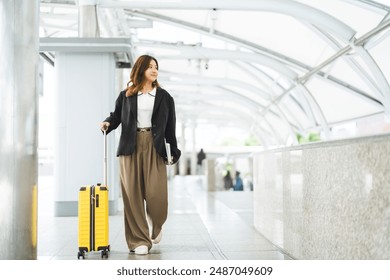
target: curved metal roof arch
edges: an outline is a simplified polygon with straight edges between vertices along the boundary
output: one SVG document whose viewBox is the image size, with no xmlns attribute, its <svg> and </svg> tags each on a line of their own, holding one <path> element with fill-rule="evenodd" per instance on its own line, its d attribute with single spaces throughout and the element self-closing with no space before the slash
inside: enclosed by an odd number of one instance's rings
<svg viewBox="0 0 390 280">
<path fill-rule="evenodd" d="M 271 1 L 265 0 L 244 0 L 236 1 L 214 0 L 199 0 L 195 1 L 189 0 L 182 0 L 177 2 L 165 1 L 131 1 L 131 2 L 107 0 L 99 0 L 99 5 L 102 7 L 115 7 L 131 9 L 185 9 L 208 10 L 247 10 L 251 11 L 255 10 L 272 12 L 285 14 L 313 24 L 314 25 L 319 26 L 342 39 L 345 41 L 350 41 L 354 36 L 356 31 L 344 23 L 328 14 L 314 8 L 298 2 L 286 0 L 275 0 Z"/>
<path fill-rule="evenodd" d="M 298 119 L 293 118 L 293 113 L 285 102 L 285 97 L 289 97 L 306 116 L 314 128 L 319 124 L 323 133 L 329 135 L 330 127 L 322 106 L 306 86 L 307 82 L 316 79 L 321 79 L 355 95 L 362 98 L 368 104 L 373 104 L 381 111 L 390 113 L 390 86 L 386 75 L 370 53 L 369 48 L 385 42 L 390 32 L 385 30 L 390 27 L 389 13 L 390 7 L 367 0 L 354 1 L 384 12 L 383 20 L 369 32 L 355 40 L 356 31 L 340 19 L 316 8 L 299 2 L 288 0 L 245 0 L 239 1 L 207 0 L 150 1 L 81 0 L 77 1 L 63 0 L 40 0 L 45 5 L 56 7 L 77 7 L 77 5 L 96 5 L 99 14 L 99 8 L 106 8 L 119 18 L 115 20 L 117 26 L 113 29 L 111 24 L 112 16 L 105 20 L 100 18 L 101 26 L 109 36 L 136 36 L 127 23 L 127 15 L 134 16 L 152 21 L 159 21 L 204 34 L 232 44 L 243 49 L 236 51 L 184 46 L 175 46 L 181 53 L 174 55 L 159 54 L 159 59 L 191 59 L 228 60 L 236 62 L 238 67 L 250 69 L 254 66 L 261 65 L 253 75 L 258 76 L 265 86 L 272 81 L 275 87 L 263 91 L 260 86 L 255 92 L 265 100 L 265 105 L 255 101 L 256 106 L 244 106 L 245 102 L 251 102 L 255 99 L 238 90 L 229 95 L 249 100 L 238 103 L 239 111 L 247 107 L 250 117 L 244 118 L 260 138 L 271 137 L 279 144 L 284 144 L 285 136 L 275 131 L 268 119 L 276 117 L 287 127 L 288 132 L 293 138 L 295 133 L 305 129 Z M 305 25 L 335 51 L 334 55 L 313 68 L 298 60 L 258 44 L 241 39 L 215 29 L 163 15 L 150 10 L 166 9 L 171 10 L 220 10 L 263 11 L 291 16 Z M 332 63 L 341 57 L 368 87 L 369 92 L 355 86 L 324 70 L 326 66 Z M 42 28 L 50 30 L 44 34 L 57 35 L 51 30 L 62 29 L 74 32 L 74 15 L 68 17 L 73 24 L 64 25 L 46 24 L 42 20 Z M 261 67 L 268 67 L 279 74 L 286 81 L 281 83 L 274 77 L 267 77 L 267 72 Z M 201 76 L 203 86 L 216 88 L 214 83 L 209 83 L 204 79 L 215 79 L 215 83 L 222 83 L 223 79 Z M 250 85 L 246 87 L 245 82 L 241 81 L 230 84 L 250 91 Z M 131 47 L 146 46 L 148 42 L 134 40 Z M 159 49 L 167 47 L 163 43 L 154 41 L 154 47 Z M 220 87 L 218 88 L 226 93 L 233 89 Z M 161 78 L 169 79 L 162 72 Z M 46 17 L 51 13 L 46 10 Z M 136 50 L 131 55 L 138 55 Z M 347 45 L 342 46 L 340 40 Z M 363 61 L 364 65 L 354 57 Z M 381 36 L 374 36 L 381 32 Z"/>
<path fill-rule="evenodd" d="M 136 15 L 149 19 L 158 21 L 204 34 L 208 36 L 224 40 L 252 51 L 257 54 L 264 54 L 287 66 L 305 71 L 312 71 L 313 68 L 297 60 L 275 51 L 256 44 L 228 34 L 215 30 L 211 32 L 210 28 L 205 27 L 173 18 L 160 14 L 144 10 L 140 11 L 133 11 L 127 10 L 127 14 Z M 327 80 L 328 82 L 333 83 L 344 88 L 346 90 L 350 91 L 354 94 L 360 95 L 364 97 L 368 96 L 368 94 L 350 84 L 347 83 L 331 75 L 320 70 L 315 72 L 315 75 Z M 322 32 L 320 36 L 325 36 Z"/>
</svg>

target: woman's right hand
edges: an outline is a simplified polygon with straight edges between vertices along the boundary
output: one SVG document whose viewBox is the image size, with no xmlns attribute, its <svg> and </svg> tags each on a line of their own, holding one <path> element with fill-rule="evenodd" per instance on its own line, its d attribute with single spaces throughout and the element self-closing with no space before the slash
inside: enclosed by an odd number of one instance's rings
<svg viewBox="0 0 390 280">
<path fill-rule="evenodd" d="M 107 131 L 109 126 L 110 126 L 110 123 L 108 122 L 102 122 L 100 125 L 102 131 Z"/>
</svg>

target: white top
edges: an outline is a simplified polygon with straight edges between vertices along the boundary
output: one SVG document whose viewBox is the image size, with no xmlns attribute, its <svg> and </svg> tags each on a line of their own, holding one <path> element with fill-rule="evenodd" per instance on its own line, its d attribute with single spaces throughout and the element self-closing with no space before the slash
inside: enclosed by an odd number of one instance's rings
<svg viewBox="0 0 390 280">
<path fill-rule="evenodd" d="M 156 88 L 154 88 L 151 92 L 144 94 L 142 92 L 138 92 L 138 97 L 137 95 L 138 100 L 137 111 L 137 127 L 140 128 L 151 127 L 152 125 L 151 120 L 153 111 L 156 92 Z"/>
</svg>

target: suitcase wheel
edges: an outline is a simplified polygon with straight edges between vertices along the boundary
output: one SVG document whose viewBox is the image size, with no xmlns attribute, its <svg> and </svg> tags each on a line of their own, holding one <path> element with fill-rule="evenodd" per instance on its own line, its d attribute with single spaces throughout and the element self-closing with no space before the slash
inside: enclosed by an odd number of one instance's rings
<svg viewBox="0 0 390 280">
<path fill-rule="evenodd" d="M 80 252 L 79 250 L 77 257 L 78 255 L 78 259 L 80 259 L 81 256 L 84 260 L 85 258 L 85 251 Z"/>
<path fill-rule="evenodd" d="M 108 257 L 108 251 L 104 250 L 102 251 L 101 252 L 101 256 L 102 260 L 104 257 L 105 255 L 107 259 Z"/>
</svg>

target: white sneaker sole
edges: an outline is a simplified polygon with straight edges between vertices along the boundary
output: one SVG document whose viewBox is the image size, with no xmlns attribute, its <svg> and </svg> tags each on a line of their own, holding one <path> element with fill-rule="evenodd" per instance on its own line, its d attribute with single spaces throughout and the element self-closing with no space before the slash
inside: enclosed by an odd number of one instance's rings
<svg viewBox="0 0 390 280">
<path fill-rule="evenodd" d="M 139 246 L 134 249 L 134 253 L 137 255 L 144 255 L 148 254 L 148 247 L 146 245 L 142 245 L 140 246 Z"/>
</svg>

